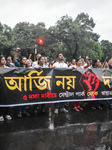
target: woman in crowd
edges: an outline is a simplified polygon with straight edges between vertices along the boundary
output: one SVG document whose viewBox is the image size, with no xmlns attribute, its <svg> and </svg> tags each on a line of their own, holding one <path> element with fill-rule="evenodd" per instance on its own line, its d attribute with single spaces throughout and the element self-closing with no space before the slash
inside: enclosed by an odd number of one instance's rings
<svg viewBox="0 0 112 150">
<path fill-rule="evenodd" d="M 80 58 L 76 59 L 76 69 L 84 69 L 84 67 L 82 65 L 82 60 L 83 59 Z"/>
<path fill-rule="evenodd" d="M 45 60 L 43 56 L 40 56 L 38 60 L 38 62 L 35 66 L 35 68 L 47 68 L 49 67 L 45 65 Z"/>
<path fill-rule="evenodd" d="M 101 63 L 99 59 L 95 59 L 94 61 L 93 59 L 93 66 L 92 64 L 93 68 L 95 68 L 100 69 L 101 67 Z"/>
<path fill-rule="evenodd" d="M 45 60 L 43 56 L 40 56 L 38 60 L 38 64 L 35 65 L 35 68 L 48 68 L 47 64 L 46 66 L 45 64 Z M 38 112 L 38 108 L 39 109 L 38 105 L 35 105 L 34 110 L 35 116 Z M 45 104 L 42 104 L 41 107 L 42 112 L 44 113 L 45 111 Z"/>
<path fill-rule="evenodd" d="M 76 69 L 76 60 L 74 59 L 72 59 L 72 62 L 70 66 L 69 67 L 69 68 Z"/>
<path fill-rule="evenodd" d="M 15 53 L 14 57 L 13 61 L 14 59 L 15 65 L 16 67 L 25 68 L 26 68 L 26 64 L 27 60 L 26 57 L 22 56 L 20 60 L 20 63 L 16 60 L 17 54 L 20 49 L 21 48 L 17 48 Z M 29 116 L 31 115 L 27 112 L 26 111 L 26 106 L 24 106 L 23 109 L 23 113 L 25 116 Z M 20 117 L 21 119 L 22 115 L 22 107 L 19 107 L 19 112 L 18 117 Z"/>
<path fill-rule="evenodd" d="M 26 67 L 30 68 L 34 68 L 32 66 L 32 61 L 28 59 L 27 59 L 26 63 Z"/>
<path fill-rule="evenodd" d="M 6 96 L 7 95 L 6 90 L 4 78 L 3 79 L 2 75 L 0 75 L 0 97 L 1 105 L 3 102 L 4 106 L 6 102 L 7 104 L 7 100 L 8 100 Z M 9 107 L 2 107 L 4 108 L 0 107 L 0 121 L 4 121 L 4 115 L 7 120 L 11 120 L 13 118 L 8 114 L 10 114 L 9 111 Z M 6 63 L 5 57 L 1 55 L 0 58 L 0 68 L 9 68 L 5 65 Z"/>
<path fill-rule="evenodd" d="M 92 64 L 93 68 L 97 69 L 101 69 L 102 64 L 101 63 L 99 59 L 95 59 L 94 61 L 93 59 L 93 66 Z M 90 102 L 91 104 L 92 109 L 96 109 L 97 108 L 102 109 L 102 107 L 100 105 L 100 101 L 92 101 Z"/>
<path fill-rule="evenodd" d="M 84 109 L 80 107 L 80 101 L 76 101 L 78 102 L 74 101 L 74 110 L 78 112 L 79 111 Z M 81 58 L 77 58 L 79 59 L 76 59 L 76 69 L 83 69 Z"/>
</svg>

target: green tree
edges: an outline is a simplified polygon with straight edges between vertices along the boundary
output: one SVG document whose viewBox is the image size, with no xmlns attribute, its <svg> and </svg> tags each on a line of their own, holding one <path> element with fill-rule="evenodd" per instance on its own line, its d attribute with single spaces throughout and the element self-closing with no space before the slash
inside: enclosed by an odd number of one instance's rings
<svg viewBox="0 0 112 150">
<path fill-rule="evenodd" d="M 51 32 L 52 37 L 55 38 L 56 45 L 58 45 L 58 49 L 57 52 L 59 51 L 63 52 L 64 56 L 68 59 L 76 58 L 80 56 L 85 57 L 88 52 L 91 48 L 92 47 L 96 45 L 90 42 L 92 40 L 98 42 L 99 36 L 99 35 L 93 32 L 93 30 L 95 26 L 95 24 L 92 18 L 89 18 L 89 15 L 87 14 L 82 13 L 78 15 L 74 21 L 71 17 L 68 17 L 68 15 L 61 17 L 61 19 L 56 22 L 56 26 L 52 27 Z M 91 49 L 95 49 L 95 50 L 97 49 L 93 48 Z M 92 46 L 90 45 L 91 43 L 92 45 Z"/>
<path fill-rule="evenodd" d="M 4 55 L 5 56 L 7 56 L 11 54 L 11 51 L 14 45 L 14 41 L 12 29 L 8 26 L 6 24 L 2 25 L 0 22 L 0 53 Z"/>
<path fill-rule="evenodd" d="M 25 55 L 25 56 L 29 54 L 30 53 L 34 53 L 35 45 L 36 43 L 37 45 L 37 40 L 39 37 L 43 37 L 44 39 L 45 30 L 46 32 L 45 25 L 44 23 L 38 23 L 37 25 L 31 24 L 28 22 L 23 22 L 16 24 L 16 25 L 13 30 L 14 34 L 15 42 L 16 40 L 15 47 L 20 47 L 21 49 L 21 55 Z M 39 53 L 41 51 L 40 49 Z"/>
<path fill-rule="evenodd" d="M 101 60 L 102 58 L 102 51 L 101 47 L 99 43 L 92 40 L 91 39 L 88 43 L 90 46 L 90 50 L 89 48 L 88 53 L 91 59 L 93 59 L 97 58 Z"/>
<path fill-rule="evenodd" d="M 78 14 L 75 20 L 76 22 L 80 24 L 81 28 L 82 28 L 86 31 L 93 31 L 93 29 L 95 26 L 95 24 L 93 18 L 89 18 L 89 15 L 84 13 L 79 13 L 81 14 Z"/>
<path fill-rule="evenodd" d="M 107 55 L 110 59 L 112 56 L 112 43 L 110 41 L 106 40 L 102 40 L 100 44 L 101 44 L 102 51 L 103 59 L 107 58 L 106 57 Z"/>
<path fill-rule="evenodd" d="M 56 29 L 55 36 L 58 40 L 58 42 L 60 50 L 62 50 L 65 55 L 68 59 L 72 59 L 73 57 L 77 57 L 79 48 L 80 38 L 81 33 L 80 28 L 80 27 L 77 23 L 76 24 L 70 16 L 69 18 L 66 14 L 66 16 L 63 16 L 60 21 L 59 19 L 56 24 Z"/>
<path fill-rule="evenodd" d="M 16 47 L 20 47 L 21 49 L 21 55 L 27 56 L 28 58 L 29 53 L 34 53 L 35 45 L 36 43 L 37 45 L 37 52 L 40 53 L 45 56 L 48 56 L 49 60 L 51 60 L 55 59 L 58 52 L 62 52 L 69 62 L 72 58 L 76 58 L 80 56 L 80 55 L 85 58 L 85 57 L 88 53 L 93 59 L 97 57 L 97 58 L 101 59 L 103 55 L 103 57 L 105 57 L 105 53 L 109 55 L 110 54 L 112 54 L 111 43 L 108 42 L 110 41 L 101 41 L 101 47 L 98 41 L 100 36 L 96 33 L 93 32 L 95 25 L 93 18 L 89 17 L 89 15 L 84 13 L 79 13 L 75 19 L 72 18 L 67 15 L 62 17 L 56 22 L 55 26 L 51 26 L 47 30 L 44 23 L 42 22 L 37 23 L 37 25 L 31 24 L 28 22 L 23 22 L 17 23 L 13 30 L 8 26 L 6 25 L 2 25 L 0 22 L 0 47 L 1 45 L 0 53 L 5 54 L 6 56 L 10 54 L 14 55 L 14 54 Z M 44 45 L 40 47 L 37 43 L 37 38 L 43 38 L 44 40 Z"/>
</svg>

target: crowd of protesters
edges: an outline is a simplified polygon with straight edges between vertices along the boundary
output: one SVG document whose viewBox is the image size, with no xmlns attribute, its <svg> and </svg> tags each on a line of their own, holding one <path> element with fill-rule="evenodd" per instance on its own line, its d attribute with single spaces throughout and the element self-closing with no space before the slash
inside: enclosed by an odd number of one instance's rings
<svg viewBox="0 0 112 150">
<path fill-rule="evenodd" d="M 87 55 L 85 61 L 80 55 L 80 57 L 76 59 L 72 59 L 71 62 L 67 62 L 62 53 L 59 53 L 57 56 L 56 60 L 53 61 L 49 63 L 46 56 L 41 56 L 41 54 L 37 54 L 37 60 L 33 62 L 31 58 L 32 55 L 30 53 L 28 60 L 26 57 L 22 56 L 18 62 L 17 55 L 19 50 L 20 52 L 20 48 L 17 48 L 15 52 L 13 60 L 11 56 L 8 56 L 6 60 L 5 57 L 1 55 L 0 58 L 0 68 L 11 68 L 9 67 L 16 68 L 20 67 L 24 68 L 28 67 L 29 68 L 50 68 L 48 67 L 55 68 L 65 68 L 82 69 L 88 68 L 105 69 L 112 69 L 112 58 L 108 60 L 108 56 L 103 63 L 98 59 L 93 60 L 91 59 L 90 59 Z M 9 112 L 9 108 L 0 108 L 0 121 L 4 121 L 4 118 L 8 119 L 6 120 L 11 120 L 12 118 Z M 59 109 L 60 106 L 60 112 L 68 113 L 68 111 L 65 107 L 65 105 L 64 103 L 58 104 L 60 103 L 55 103 L 54 106 L 54 113 L 58 115 Z M 31 115 L 28 113 L 26 107 L 28 106 L 22 106 L 24 107 L 19 107 L 18 116 L 18 117 L 22 117 L 22 115 L 29 116 Z M 90 102 L 91 104 L 91 108 L 94 109 L 99 108 L 97 109 L 102 109 L 100 101 L 93 101 L 95 102 Z M 83 111 L 83 109 L 80 105 L 80 101 L 76 102 L 74 102 L 74 111 L 79 112 L 79 111 Z M 39 107 L 38 105 L 34 105 L 34 114 L 37 114 Z M 45 104 L 44 104 L 42 105 L 41 106 L 42 112 L 45 112 Z M 110 102 L 110 106 L 112 109 L 112 102 L 110 99 L 109 104 Z M 2 94 L 4 96 L 3 99 L 6 99 L 5 94 L 6 93 Z M 0 91 L 2 92 L 3 90 L 2 88 Z M 0 80 L 1 83 L 3 81 L 1 80 Z"/>
</svg>

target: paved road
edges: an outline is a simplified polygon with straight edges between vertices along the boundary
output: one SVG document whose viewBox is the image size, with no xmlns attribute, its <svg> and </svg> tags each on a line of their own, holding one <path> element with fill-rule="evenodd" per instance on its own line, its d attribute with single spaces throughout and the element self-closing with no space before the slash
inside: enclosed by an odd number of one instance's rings
<svg viewBox="0 0 112 150">
<path fill-rule="evenodd" d="M 0 150 L 111 150 L 112 148 L 112 110 L 110 109 L 109 109 L 108 105 L 105 105 L 102 110 L 96 110 L 88 109 L 86 106 L 83 111 L 78 112 L 74 112 L 73 109 L 73 105 L 71 102 L 69 108 L 69 113 L 65 114 L 61 113 L 58 115 L 54 115 L 53 113 L 52 117 L 49 117 L 48 107 L 46 107 L 46 111 L 44 114 L 40 112 L 37 116 L 33 116 L 32 108 L 31 107 L 28 111 L 32 114 L 31 115 L 30 117 L 23 117 L 20 119 L 16 117 L 17 115 L 17 108 L 13 108 L 13 117 L 12 121 L 6 121 L 2 123 L 0 123 Z"/>
</svg>

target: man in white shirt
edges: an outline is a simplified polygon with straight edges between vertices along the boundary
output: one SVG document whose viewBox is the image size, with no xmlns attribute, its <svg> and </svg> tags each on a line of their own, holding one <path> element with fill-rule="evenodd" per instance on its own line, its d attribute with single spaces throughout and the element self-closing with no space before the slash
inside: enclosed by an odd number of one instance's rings
<svg viewBox="0 0 112 150">
<path fill-rule="evenodd" d="M 57 55 L 57 62 L 53 64 L 53 68 L 68 68 L 67 64 L 65 63 L 64 62 L 64 57 L 62 53 L 61 53 Z"/>
<path fill-rule="evenodd" d="M 62 53 L 59 53 L 57 56 L 57 62 L 53 64 L 53 68 L 68 68 L 67 64 L 64 62 L 64 57 Z M 66 113 L 68 113 L 68 110 L 66 110 L 63 103 L 61 103 L 61 106 L 60 111 Z M 58 114 L 58 103 L 55 103 L 55 109 L 54 113 L 57 114 Z"/>
<path fill-rule="evenodd" d="M 41 54 L 37 54 L 37 61 L 33 62 L 32 67 L 35 68 L 38 64 L 38 60 L 40 56 L 41 58 Z"/>
</svg>

